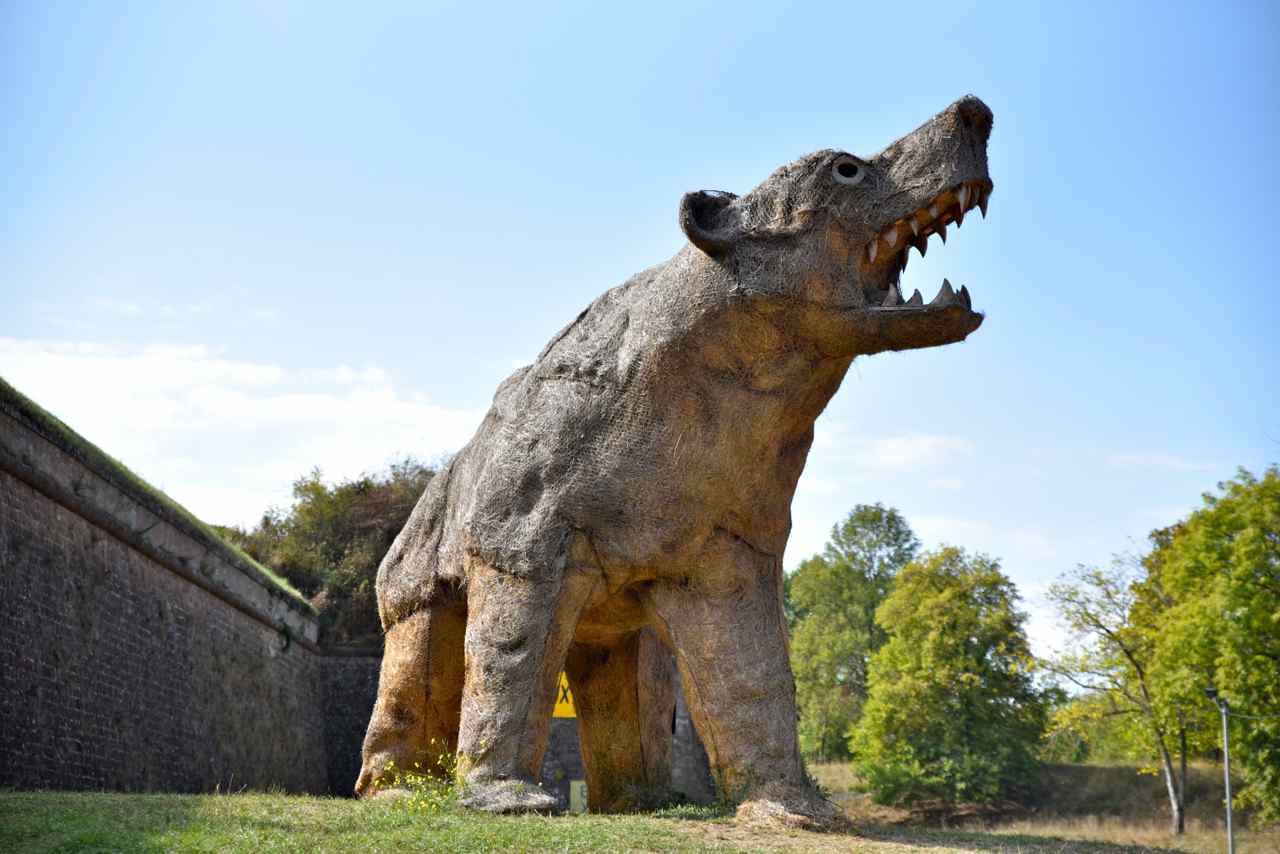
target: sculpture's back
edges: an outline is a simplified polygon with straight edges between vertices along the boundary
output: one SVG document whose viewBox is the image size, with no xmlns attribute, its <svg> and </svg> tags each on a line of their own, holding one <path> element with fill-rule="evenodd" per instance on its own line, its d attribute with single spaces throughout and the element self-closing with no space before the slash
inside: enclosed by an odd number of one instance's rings
<svg viewBox="0 0 1280 854">
<path fill-rule="evenodd" d="M 383 777 L 388 762 L 413 765 L 433 738 L 457 750 L 470 805 L 496 810 L 552 808 L 550 797 L 534 788 L 559 670 L 565 665 L 585 715 L 580 719 L 592 809 L 620 808 L 665 782 L 661 725 L 670 695 L 651 692 L 658 640 L 676 654 L 696 724 L 727 794 L 767 801 L 797 819 L 833 813 L 806 788 L 796 744 L 794 695 L 780 606 L 781 560 L 790 526 L 789 505 L 812 439 L 813 424 L 857 355 L 962 341 L 982 320 L 947 283 L 932 303 L 903 299 L 896 285 L 908 251 L 985 202 L 991 190 L 985 160 L 992 115 L 970 96 L 869 160 L 826 149 L 787 165 L 746 196 L 690 192 L 681 202 L 680 223 L 691 242 L 672 259 L 605 293 L 549 343 L 535 363 L 505 380 L 477 434 L 431 485 L 379 570 L 378 594 L 388 648 L 358 790 L 365 793 Z"/>
</svg>

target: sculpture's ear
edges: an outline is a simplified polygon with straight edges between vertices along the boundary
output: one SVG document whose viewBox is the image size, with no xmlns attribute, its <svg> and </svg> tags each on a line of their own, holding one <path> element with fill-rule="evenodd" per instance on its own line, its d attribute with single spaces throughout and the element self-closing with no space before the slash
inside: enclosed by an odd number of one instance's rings
<svg viewBox="0 0 1280 854">
<path fill-rule="evenodd" d="M 729 210 L 729 206 L 737 197 L 731 193 L 719 191 L 697 191 L 685 194 L 681 200 L 679 218 L 681 228 L 691 243 L 710 256 L 722 255 L 730 249 L 741 233 L 740 225 Z"/>
</svg>

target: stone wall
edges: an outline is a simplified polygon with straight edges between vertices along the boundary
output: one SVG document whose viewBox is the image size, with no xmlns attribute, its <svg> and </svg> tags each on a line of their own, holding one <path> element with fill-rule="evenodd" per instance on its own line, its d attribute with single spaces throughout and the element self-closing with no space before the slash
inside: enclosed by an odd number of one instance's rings
<svg viewBox="0 0 1280 854">
<path fill-rule="evenodd" d="M 309 606 L 188 514 L 0 380 L 0 787 L 194 792 L 276 788 L 297 792 L 350 795 L 360 766 L 360 747 L 376 695 L 381 650 L 323 650 L 317 622 Z M 575 718 L 554 718 L 543 773 L 544 784 L 568 802 L 570 782 L 584 777 Z M 709 793 L 706 760 L 681 703 L 676 722 L 673 784 L 695 800 Z"/>
<path fill-rule="evenodd" d="M 326 791 L 323 707 L 316 655 L 281 633 L 229 606 L 62 507 L 5 471 L 0 473 L 0 738 L 0 785 L 49 788 L 193 791 L 275 785 L 293 791 Z"/>
<path fill-rule="evenodd" d="M 325 656 L 322 660 L 325 699 L 324 716 L 328 788 L 333 795 L 352 796 L 361 765 L 361 750 L 365 733 L 376 700 L 381 658 L 379 651 L 354 651 L 347 654 Z"/>
</svg>

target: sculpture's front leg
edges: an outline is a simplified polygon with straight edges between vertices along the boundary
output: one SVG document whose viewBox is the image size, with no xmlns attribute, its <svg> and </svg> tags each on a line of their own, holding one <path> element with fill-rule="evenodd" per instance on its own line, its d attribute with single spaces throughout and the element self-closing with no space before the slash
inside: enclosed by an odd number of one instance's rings
<svg viewBox="0 0 1280 854">
<path fill-rule="evenodd" d="M 471 808 L 498 813 L 557 810 L 559 801 L 536 783 L 546 745 L 559 677 L 579 617 L 599 577 L 575 570 L 547 579 L 525 579 L 481 565 L 468 572 L 468 619 L 465 638 L 465 674 L 458 745 L 458 773 L 465 787 L 461 803 Z"/>
<path fill-rule="evenodd" d="M 807 781 L 798 747 L 794 680 L 789 663 L 787 634 L 781 599 L 781 557 L 766 556 L 727 532 L 718 532 L 702 562 L 685 583 L 656 583 L 649 591 L 650 602 L 678 662 L 691 715 L 708 752 L 714 776 L 723 796 L 745 802 L 739 814 L 765 813 L 790 825 L 827 828 L 841 822 L 840 814 Z"/>
</svg>

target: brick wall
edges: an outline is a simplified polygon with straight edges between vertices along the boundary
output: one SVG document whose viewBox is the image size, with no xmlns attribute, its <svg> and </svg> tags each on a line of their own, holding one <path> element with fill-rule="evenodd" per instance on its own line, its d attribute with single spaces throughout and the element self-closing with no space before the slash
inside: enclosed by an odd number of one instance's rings
<svg viewBox="0 0 1280 854">
<path fill-rule="evenodd" d="M 284 633 L 271 629 L 127 546 L 8 473 L 0 472 L 0 757 L 0 785 L 51 788 L 191 791 L 279 786 L 291 791 L 327 791 L 319 657 Z"/>
</svg>

